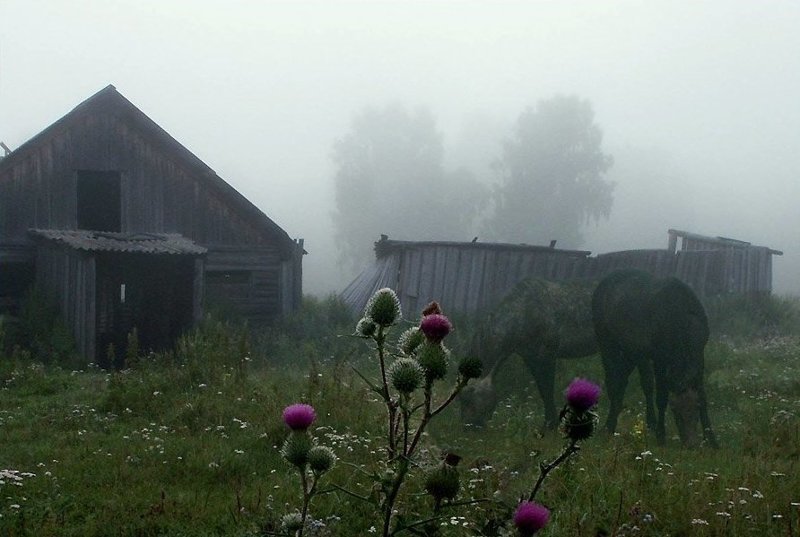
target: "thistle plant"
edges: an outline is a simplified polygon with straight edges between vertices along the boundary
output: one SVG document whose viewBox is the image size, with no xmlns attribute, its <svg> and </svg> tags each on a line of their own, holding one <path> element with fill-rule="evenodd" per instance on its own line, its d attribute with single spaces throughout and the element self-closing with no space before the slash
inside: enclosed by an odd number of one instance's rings
<svg viewBox="0 0 800 537">
<path fill-rule="evenodd" d="M 334 452 L 327 446 L 319 445 L 308 429 L 316 418 L 315 410 L 311 405 L 298 403 L 286 407 L 283 412 L 284 423 L 291 429 L 290 433 L 283 445 L 281 452 L 286 461 L 298 470 L 300 476 L 302 492 L 302 506 L 300 511 L 286 514 L 281 518 L 281 528 L 285 533 L 294 537 L 302 537 L 308 516 L 311 500 L 318 491 L 319 478 L 334 466 L 336 459 Z"/>
<path fill-rule="evenodd" d="M 442 312 L 440 306 L 434 302 L 424 309 L 419 324 L 404 331 L 398 338 L 396 352 L 391 352 L 386 342 L 390 330 L 400 322 L 402 317 L 400 301 L 393 290 L 386 288 L 377 291 L 368 302 L 363 318 L 356 325 L 355 335 L 374 343 L 380 377 L 375 382 L 360 372 L 356 372 L 380 398 L 386 408 L 385 472 L 374 477 L 379 486 L 378 506 L 382 516 L 382 536 L 387 537 L 403 530 L 430 522 L 425 520 L 409 523 L 395 523 L 398 497 L 411 469 L 419 464 L 414 459 L 427 425 L 452 402 L 469 381 L 481 376 L 481 363 L 478 359 L 464 358 L 459 362 L 457 379 L 443 397 L 437 397 L 436 389 L 446 377 L 452 357 L 443 341 L 452 330 L 452 323 Z M 450 456 L 426 474 L 425 489 L 434 498 L 434 511 L 438 512 L 443 503 L 456 497 L 460 485 L 456 466 L 457 458 Z"/>
<path fill-rule="evenodd" d="M 591 437 L 595 429 L 598 419 L 595 409 L 598 402 L 601 390 L 598 385 L 586 379 L 576 378 L 570 383 L 565 392 L 566 403 L 560 413 L 561 429 L 567 442 L 560 455 L 550 462 L 541 462 L 539 475 L 531 491 L 526 498 L 522 498 L 515 512 L 513 519 L 514 524 L 521 537 L 529 537 L 533 535 L 545 526 L 549 520 L 550 512 L 546 507 L 534 501 L 536 496 L 548 474 L 557 467 L 580 450 L 579 442 Z"/>
</svg>

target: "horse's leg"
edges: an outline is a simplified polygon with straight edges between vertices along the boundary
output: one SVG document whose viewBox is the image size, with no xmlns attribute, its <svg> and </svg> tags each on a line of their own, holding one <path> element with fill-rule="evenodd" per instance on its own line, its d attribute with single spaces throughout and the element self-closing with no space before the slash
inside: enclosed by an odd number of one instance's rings
<svg viewBox="0 0 800 537">
<path fill-rule="evenodd" d="M 534 359 L 528 358 L 526 362 L 535 381 L 544 406 L 545 419 L 544 426 L 547 429 L 555 429 L 558 423 L 557 415 L 554 400 L 554 393 L 555 371 L 556 360 L 551 356 L 544 356 L 538 355 Z"/>
<path fill-rule="evenodd" d="M 646 422 L 649 430 L 655 430 L 657 423 L 654 407 L 654 374 L 651 359 L 644 357 L 637 360 L 637 365 L 641 388 L 645 399 L 646 409 Z"/>
<path fill-rule="evenodd" d="M 706 396 L 703 383 L 701 382 L 698 391 L 699 399 L 698 403 L 699 407 L 701 425 L 703 429 L 703 434 L 704 438 L 712 448 L 718 448 L 718 444 L 715 435 L 713 431 L 708 413 Z"/>
<path fill-rule="evenodd" d="M 665 426 L 665 413 L 669 397 L 666 379 L 664 377 L 664 373 L 659 371 L 656 367 L 655 377 L 656 399 L 657 418 L 656 431 L 656 437 L 659 445 L 664 445 L 666 437 Z"/>
<path fill-rule="evenodd" d="M 606 423 L 606 428 L 610 433 L 614 433 L 616 429 L 618 417 L 621 412 L 629 376 L 633 368 L 633 362 L 626 359 L 626 356 L 619 349 L 603 349 L 601 354 L 605 377 L 606 388 L 610 402 L 610 407 L 608 417 Z"/>
</svg>

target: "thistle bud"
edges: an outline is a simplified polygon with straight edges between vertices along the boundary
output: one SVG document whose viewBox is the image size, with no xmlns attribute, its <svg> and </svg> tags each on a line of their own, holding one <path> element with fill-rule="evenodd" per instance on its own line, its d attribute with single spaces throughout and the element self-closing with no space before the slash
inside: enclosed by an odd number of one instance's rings
<svg viewBox="0 0 800 537">
<path fill-rule="evenodd" d="M 313 448 L 313 442 L 311 436 L 304 432 L 292 432 L 284 443 L 281 452 L 284 458 L 291 464 L 301 469 L 303 469 L 308 462 L 309 451 Z"/>
<path fill-rule="evenodd" d="M 429 381 L 439 380 L 444 378 L 447 372 L 448 362 L 448 350 L 440 344 L 427 341 L 420 346 L 417 355 L 418 362 L 425 372 L 426 378 Z"/>
<path fill-rule="evenodd" d="M 412 327 L 403 332 L 398 339 L 398 349 L 404 354 L 409 356 L 415 353 L 418 349 L 420 345 L 424 342 L 425 338 L 424 334 L 420 331 L 419 327 Z"/>
<path fill-rule="evenodd" d="M 308 451 L 307 458 L 310 469 L 317 474 L 321 474 L 331 469 L 334 465 L 336 461 L 336 456 L 332 449 L 326 446 L 317 445 L 313 447 Z"/>
<path fill-rule="evenodd" d="M 302 517 L 301 513 L 297 512 L 293 512 L 285 515 L 281 518 L 281 529 L 290 535 L 293 535 L 302 528 L 303 524 Z"/>
<path fill-rule="evenodd" d="M 425 490 L 438 502 L 444 499 L 454 499 L 460 489 L 459 475 L 456 467 L 443 463 L 430 471 L 426 477 L 425 484 Z"/>
<path fill-rule="evenodd" d="M 384 288 L 377 291 L 369 300 L 365 309 L 365 317 L 369 317 L 379 326 L 387 327 L 397 323 L 402 317 L 400 302 L 395 292 L 392 289 Z"/>
<path fill-rule="evenodd" d="M 372 319 L 368 317 L 364 317 L 358 321 L 355 330 L 356 335 L 367 338 L 372 337 L 376 333 L 378 328 L 376 324 Z"/>
<path fill-rule="evenodd" d="M 463 357 L 460 361 L 458 367 L 459 375 L 465 379 L 474 379 L 478 378 L 482 375 L 483 367 L 482 361 L 478 358 L 474 357 Z"/>
<path fill-rule="evenodd" d="M 418 362 L 411 358 L 399 358 L 390 366 L 389 374 L 392 385 L 399 392 L 408 394 L 419 388 L 424 378 L 424 371 Z"/>
</svg>

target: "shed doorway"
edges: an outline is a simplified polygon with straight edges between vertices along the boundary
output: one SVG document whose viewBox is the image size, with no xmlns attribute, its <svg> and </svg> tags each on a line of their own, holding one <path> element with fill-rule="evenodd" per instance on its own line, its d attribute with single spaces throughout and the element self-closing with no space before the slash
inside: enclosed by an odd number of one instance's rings
<svg viewBox="0 0 800 537">
<path fill-rule="evenodd" d="M 182 332 L 193 325 L 193 298 L 194 258 L 190 256 L 162 255 L 151 255 L 139 253 L 114 253 L 97 256 L 96 315 L 96 362 L 103 367 L 124 368 L 129 336 L 135 328 L 140 352 L 169 350 Z"/>
</svg>

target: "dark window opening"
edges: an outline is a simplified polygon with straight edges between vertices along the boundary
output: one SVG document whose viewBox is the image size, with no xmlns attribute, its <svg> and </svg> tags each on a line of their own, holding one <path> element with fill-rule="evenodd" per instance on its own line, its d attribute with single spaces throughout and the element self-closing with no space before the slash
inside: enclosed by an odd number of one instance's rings
<svg viewBox="0 0 800 537">
<path fill-rule="evenodd" d="M 120 173 L 113 171 L 96 171 L 82 170 L 77 172 L 77 225 L 79 229 L 116 232 L 121 231 L 121 196 Z"/>
</svg>

